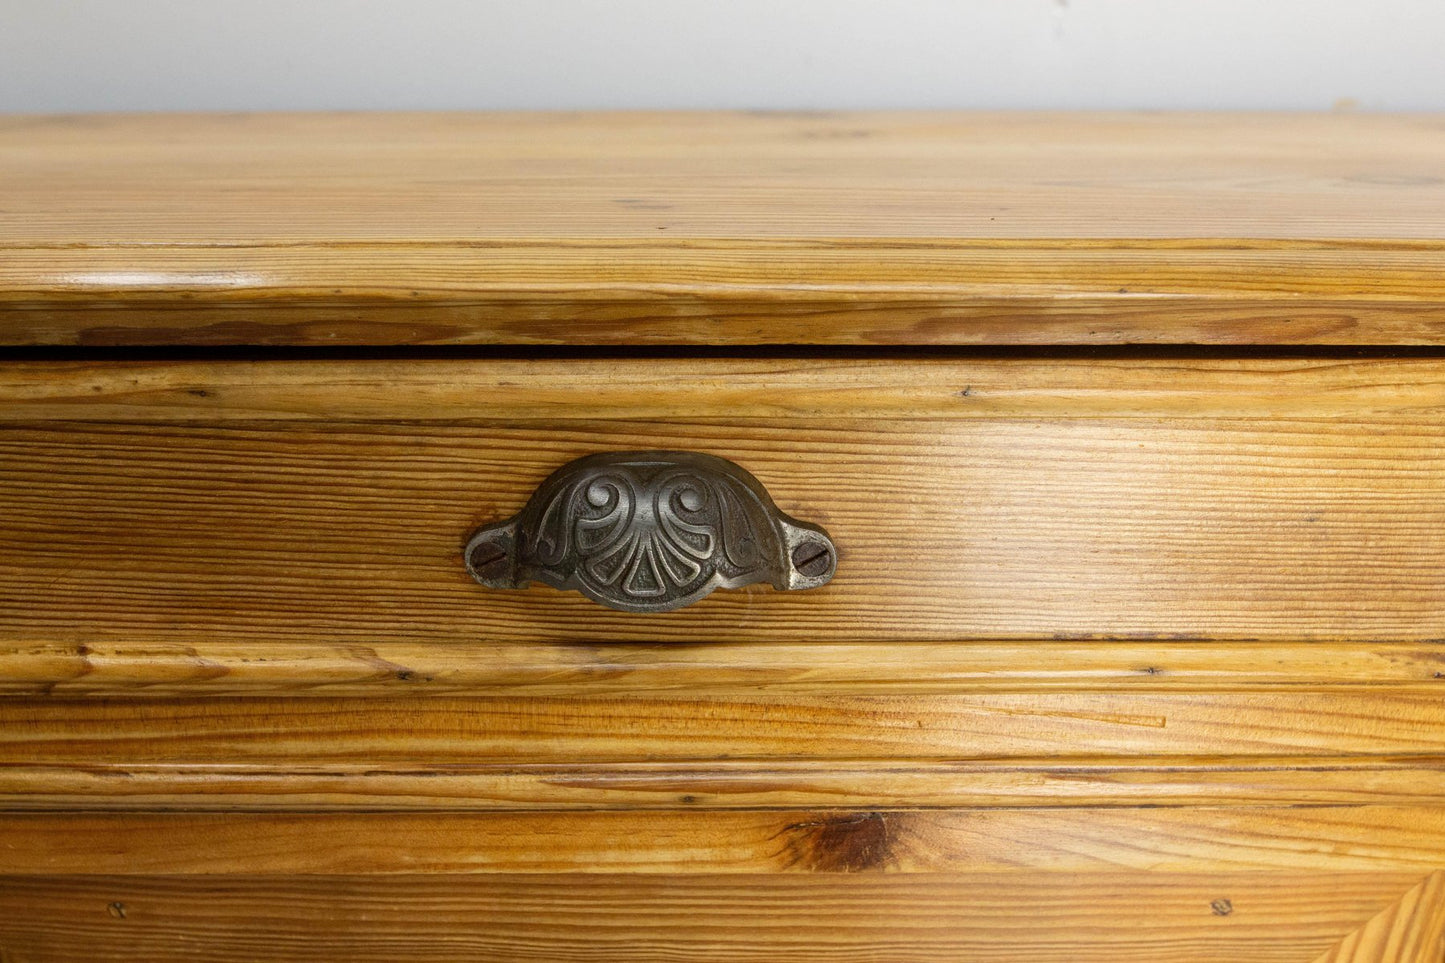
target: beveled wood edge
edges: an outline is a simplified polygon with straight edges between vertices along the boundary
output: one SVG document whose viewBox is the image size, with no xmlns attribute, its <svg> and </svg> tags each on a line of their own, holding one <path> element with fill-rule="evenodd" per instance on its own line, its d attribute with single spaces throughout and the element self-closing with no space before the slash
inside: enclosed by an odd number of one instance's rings
<svg viewBox="0 0 1445 963">
<path fill-rule="evenodd" d="M 812 806 L 856 810 L 905 810 L 1116 807 L 1162 808 L 1396 805 L 1438 807 L 1445 820 L 1445 757 L 1338 756 L 1260 757 L 1143 756 L 959 761 L 915 759 L 795 759 L 535 764 L 336 763 L 279 766 L 276 762 L 179 763 L 0 764 L 0 812 L 88 811 L 293 812 L 301 811 L 559 811 L 778 810 Z"/>
<path fill-rule="evenodd" d="M 1163 639 L 1144 641 L 861 642 L 759 643 L 405 643 L 338 644 L 122 641 L 95 639 L 83 643 L 0 641 L 0 697 L 125 698 L 535 695 L 547 696 L 711 694 L 761 692 L 863 695 L 1049 691 L 1185 691 L 1379 688 L 1445 694 L 1445 643 L 1435 640 L 1416 642 L 1254 642 Z"/>
<path fill-rule="evenodd" d="M 1052 344 L 1445 344 L 1445 243 L 1436 239 L 1070 239 L 1013 241 L 944 238 L 830 239 L 695 239 L 681 243 L 600 237 L 569 242 L 535 241 L 240 245 L 32 246 L 0 247 L 0 345 L 481 344 L 680 345 L 825 344 L 883 345 Z"/>
<path fill-rule="evenodd" d="M 0 244 L 0 304 L 33 307 L 40 301 L 95 297 L 150 301 L 281 301 L 349 303 L 466 303 L 483 296 L 502 302 L 565 300 L 644 302 L 661 297 L 794 302 L 873 295 L 888 300 L 959 300 L 1097 295 L 1118 302 L 1176 294 L 1209 299 L 1322 297 L 1343 302 L 1401 299 L 1427 302 L 1445 298 L 1445 238 L 1331 238 L 1171 237 L 1149 238 L 780 237 L 704 237 L 675 241 L 630 236 L 569 239 L 286 241 L 276 243 Z"/>
</svg>

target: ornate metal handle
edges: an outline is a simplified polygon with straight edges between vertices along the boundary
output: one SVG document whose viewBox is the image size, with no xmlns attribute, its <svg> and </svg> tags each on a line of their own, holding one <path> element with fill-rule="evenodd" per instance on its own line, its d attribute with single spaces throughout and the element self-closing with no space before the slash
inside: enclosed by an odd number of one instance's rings
<svg viewBox="0 0 1445 963">
<path fill-rule="evenodd" d="M 765 580 L 781 591 L 819 587 L 832 579 L 837 559 L 835 547 L 823 528 L 793 519 L 779 511 L 761 483 L 741 467 L 723 458 L 695 452 L 649 451 L 595 454 L 565 464 L 542 483 L 516 517 L 480 528 L 467 542 L 464 553 L 467 569 L 478 582 L 493 588 L 524 588 L 534 580 L 562 589 L 573 589 L 603 605 L 629 612 L 665 612 L 687 606 L 719 588 L 735 588 Z"/>
</svg>

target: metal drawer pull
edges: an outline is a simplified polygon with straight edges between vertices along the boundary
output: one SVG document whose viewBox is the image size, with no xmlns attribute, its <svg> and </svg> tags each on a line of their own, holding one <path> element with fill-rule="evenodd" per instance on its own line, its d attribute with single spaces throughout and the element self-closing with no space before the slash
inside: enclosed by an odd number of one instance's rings
<svg viewBox="0 0 1445 963">
<path fill-rule="evenodd" d="M 491 588 L 524 588 L 533 581 L 576 591 L 604 605 L 627 612 L 664 612 L 690 605 L 719 588 L 735 588 L 764 581 L 783 591 L 816 588 L 833 578 L 837 555 L 832 540 L 821 527 L 797 521 L 779 511 L 760 482 L 741 467 L 723 458 L 695 452 L 649 451 L 594 454 L 569 462 L 542 482 L 517 516 L 479 529 L 467 542 L 464 553 L 467 569 L 476 580 Z"/>
</svg>

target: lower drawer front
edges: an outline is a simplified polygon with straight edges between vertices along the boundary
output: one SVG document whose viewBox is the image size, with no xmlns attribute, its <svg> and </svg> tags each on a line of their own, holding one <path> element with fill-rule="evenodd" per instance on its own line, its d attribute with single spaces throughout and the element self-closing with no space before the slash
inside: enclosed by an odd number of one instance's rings
<svg viewBox="0 0 1445 963">
<path fill-rule="evenodd" d="M 749 814 L 733 820 L 706 814 L 638 817 L 596 814 L 528 821 L 502 816 L 293 815 L 288 817 L 92 816 L 5 818 L 8 876 L 0 876 L 0 940 L 7 962 L 332 960 L 665 961 L 1084 961 L 1144 963 L 1345 963 L 1435 963 L 1445 951 L 1445 874 L 1382 853 L 1418 812 L 1374 813 L 1380 839 L 1359 845 L 1357 858 L 1261 861 L 1273 842 L 1330 822 L 1319 814 L 1296 822 L 1287 811 L 1177 819 L 1165 830 L 1137 810 L 1102 814 L 1109 830 L 1134 833 L 1109 843 L 1085 815 L 1024 814 L 1039 835 L 1004 836 L 1012 851 L 998 859 L 991 833 L 1007 825 L 970 825 L 966 813 Z M 1225 836 L 1208 859 L 1202 841 L 1230 818 L 1257 827 L 1255 852 Z M 55 856 L 42 874 L 24 873 L 47 842 Z M 598 865 L 569 862 L 584 850 L 606 854 Z M 478 870 L 475 863 L 504 854 L 501 864 Z M 1152 850 L 1162 866 L 1138 868 Z M 778 829 L 770 844 L 760 835 L 766 824 Z M 908 866 L 910 851 L 930 867 Z"/>
<path fill-rule="evenodd" d="M 856 963 L 1078 963 L 1433 963 L 1441 958 L 1440 921 L 1445 877 L 1405 873 L 1374 875 L 1216 872 L 1167 876 L 1121 872 L 1087 874 L 1000 873 L 968 877 L 831 875 L 827 876 L 424 876 L 63 877 L 40 880 L 0 879 L 0 938 L 16 963 L 83 960 L 184 961 L 488 961 L 519 963 L 666 961 Z"/>
<path fill-rule="evenodd" d="M 423 960 L 1294 961 L 1439 960 L 1445 920 L 1445 602 L 1445 362 L 1429 360 L 669 361 L 11 364 L 0 369 L 0 953 L 7 963 L 65 960 Z M 666 614 L 625 614 L 555 589 L 485 590 L 465 573 L 461 546 L 478 525 L 512 515 L 554 467 L 591 452 L 666 448 L 721 454 L 756 474 L 785 513 L 827 526 L 840 554 L 830 585 L 788 594 L 751 585 Z"/>
</svg>

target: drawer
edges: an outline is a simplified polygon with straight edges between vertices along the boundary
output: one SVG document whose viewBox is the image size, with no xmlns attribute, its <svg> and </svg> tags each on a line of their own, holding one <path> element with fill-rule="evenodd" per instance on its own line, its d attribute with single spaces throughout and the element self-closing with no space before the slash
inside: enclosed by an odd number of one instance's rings
<svg viewBox="0 0 1445 963">
<path fill-rule="evenodd" d="M 1420 874 L 1324 879 L 1317 874 L 1219 872 L 1206 877 L 1141 877 L 1123 873 L 1041 879 L 1000 873 L 967 881 L 949 877 L 843 875 L 786 878 L 763 876 L 513 876 L 178 878 L 65 877 L 33 883 L 28 899 L 0 896 L 0 906 L 24 910 L 31 928 L 55 934 L 43 943 L 11 941 L 22 961 L 101 959 L 195 960 L 197 943 L 214 959 L 324 961 L 340 958 L 375 963 L 397 959 L 397 946 L 419 958 L 455 963 L 476 960 L 592 960 L 625 963 L 648 958 L 760 963 L 782 957 L 820 963 L 938 963 L 1019 961 L 1111 963 L 1282 961 L 1430 961 L 1433 936 L 1407 926 L 1413 907 L 1434 905 L 1442 885 L 1438 875 L 1417 883 Z M 21 929 L 16 923 L 0 923 L 0 935 Z"/>
<path fill-rule="evenodd" d="M 6 520 L 1 590 L 23 604 L 23 616 L 3 627 L 9 641 L 28 646 L 79 636 L 94 646 L 173 642 L 235 652 L 247 644 L 402 643 L 835 642 L 986 640 L 1424 641 L 1445 638 L 1445 363 L 1435 360 L 1162 360 L 1103 358 L 1080 360 L 497 360 L 384 362 L 9 365 L 0 372 L 1 503 Z M 840 554 L 836 577 L 822 589 L 780 593 L 765 585 L 718 592 L 678 612 L 639 614 L 610 611 L 571 591 L 485 589 L 468 576 L 460 550 L 478 525 L 515 515 L 554 469 L 585 454 L 668 448 L 723 456 L 757 476 L 783 512 L 826 527 Z"/>
</svg>

